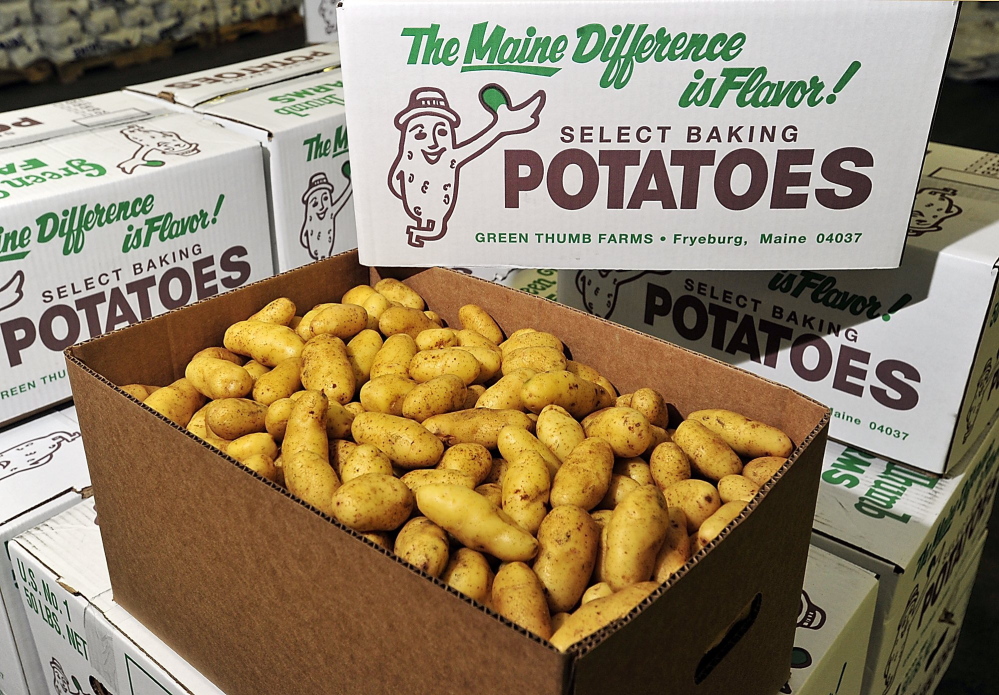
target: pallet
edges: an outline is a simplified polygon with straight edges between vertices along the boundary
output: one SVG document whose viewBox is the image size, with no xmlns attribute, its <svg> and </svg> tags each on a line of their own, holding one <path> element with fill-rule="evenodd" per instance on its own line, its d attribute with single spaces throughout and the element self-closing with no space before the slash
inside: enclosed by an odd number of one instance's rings
<svg viewBox="0 0 999 695">
<path fill-rule="evenodd" d="M 152 44 L 140 46 L 134 49 L 55 65 L 55 74 L 61 83 L 66 84 L 74 82 L 87 72 L 97 69 L 108 68 L 120 69 L 172 57 L 175 51 L 192 45 L 201 48 L 214 45 L 214 33 L 207 33 L 186 38 L 182 40 L 167 40 Z"/>
<path fill-rule="evenodd" d="M 255 20 L 247 21 L 219 27 L 216 31 L 217 40 L 221 43 L 230 43 L 246 35 L 256 33 L 270 33 L 299 26 L 303 21 L 301 14 L 296 10 L 292 10 L 279 15 L 272 15 Z"/>
<path fill-rule="evenodd" d="M 18 69 L 13 68 L 0 70 L 0 86 L 5 86 L 22 82 L 26 82 L 34 84 L 49 80 L 53 74 L 53 66 L 48 60 L 40 60 L 28 66 Z"/>
</svg>

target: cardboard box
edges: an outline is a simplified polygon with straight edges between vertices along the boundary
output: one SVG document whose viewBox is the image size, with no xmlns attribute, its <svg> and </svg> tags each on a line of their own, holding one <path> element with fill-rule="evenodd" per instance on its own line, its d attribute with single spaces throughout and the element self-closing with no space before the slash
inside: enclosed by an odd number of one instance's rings
<svg viewBox="0 0 999 695">
<path fill-rule="evenodd" d="M 21 601 L 25 607 L 35 639 L 37 658 L 44 668 L 47 681 L 32 695 L 65 695 L 69 693 L 103 695 L 222 695 L 217 688 L 114 603 L 94 505 L 92 498 L 69 509 L 49 521 L 27 531 L 10 543 L 11 553 L 22 581 Z"/>
<path fill-rule="evenodd" d="M 927 157 L 902 268 L 888 271 L 714 273 L 594 271 L 564 272 L 559 283 L 561 301 L 772 378 L 830 405 L 834 411 L 830 437 L 937 474 L 949 471 L 978 444 L 999 408 L 999 271 L 999 178 L 979 172 L 995 172 L 999 156 L 931 143 Z"/>
<path fill-rule="evenodd" d="M 342 0 L 338 15 L 355 173 L 358 238 L 362 262 L 373 265 L 501 265 L 569 268 L 694 269 L 867 268 L 898 266 L 958 4 L 849 0 L 805 4 L 792 0 L 659 3 L 597 0 L 513 2 L 374 0 Z"/>
<path fill-rule="evenodd" d="M 227 693 L 323 692 L 334 679 L 343 692 L 390 693 L 424 691 L 429 685 L 446 692 L 604 693 L 618 688 L 635 693 L 689 690 L 699 680 L 698 692 L 773 695 L 786 680 L 811 525 L 815 487 L 828 418 L 827 409 L 785 388 L 676 347 L 545 300 L 442 269 L 423 271 L 406 279 L 446 321 L 455 322 L 458 308 L 472 297 L 491 312 L 506 333 L 524 326 L 544 326 L 563 338 L 577 360 L 592 365 L 624 390 L 646 384 L 671 394 L 680 413 L 706 406 L 734 407 L 783 428 L 799 446 L 788 465 L 723 536 L 627 618 L 564 654 L 394 557 L 207 446 L 112 386 L 133 381 L 167 384 L 204 345 L 218 344 L 227 325 L 281 295 L 304 307 L 339 297 L 344 290 L 379 277 L 358 262 L 356 251 L 322 261 L 72 348 L 66 353 L 99 504 L 104 541 L 116 600 Z M 114 356 L 138 350 L 144 358 L 127 362 Z M 683 640 L 661 640 L 661 634 L 684 634 Z M 233 606 L 253 606 L 252 619 Z M 185 461 L 183 476 L 168 461 Z M 133 444 L 156 455 L 135 456 Z M 774 657 L 761 657 L 761 642 Z"/>
<path fill-rule="evenodd" d="M 940 638 L 938 631 L 931 640 L 925 631 L 936 628 L 938 603 L 957 588 L 968 564 L 975 561 L 999 484 L 999 426 L 995 429 L 952 477 L 942 479 L 831 441 L 827 447 L 814 523 L 814 544 L 878 575 L 879 589 L 862 695 L 910 694 L 915 681 L 925 677 L 923 666 L 932 667 L 924 645 Z M 947 602 L 948 610 L 955 613 L 956 600 Z"/>
<path fill-rule="evenodd" d="M 129 87 L 133 92 L 161 98 L 207 117 L 221 125 L 260 142 L 265 153 L 273 242 L 277 269 L 285 271 L 357 247 L 342 80 L 339 66 L 339 54 L 335 45 L 320 45 L 273 56 L 265 64 L 289 64 L 289 68 L 254 71 L 248 68 L 260 60 Z M 217 76 L 231 74 L 241 78 L 221 79 Z"/>
<path fill-rule="evenodd" d="M 0 186 L 0 425 L 70 397 L 62 350 L 70 344 L 272 274 L 262 154 L 259 144 L 204 120 L 180 114 L 163 114 L 140 122 L 101 128 L 0 150 L 5 166 Z"/>
<path fill-rule="evenodd" d="M 90 478 L 75 412 L 72 408 L 52 412 L 0 432 L 0 544 L 4 548 L 0 555 L 0 692 L 4 695 L 36 695 L 44 691 L 46 680 L 37 657 L 27 618 L 20 597 L 21 587 L 7 551 L 8 542 L 20 533 L 41 523 L 77 503 L 89 492 Z"/>
<path fill-rule="evenodd" d="M 853 695 L 860 692 L 876 603 L 878 581 L 874 574 L 812 545 L 809 551 L 791 662 L 791 677 L 780 692 L 795 695 Z"/>
</svg>

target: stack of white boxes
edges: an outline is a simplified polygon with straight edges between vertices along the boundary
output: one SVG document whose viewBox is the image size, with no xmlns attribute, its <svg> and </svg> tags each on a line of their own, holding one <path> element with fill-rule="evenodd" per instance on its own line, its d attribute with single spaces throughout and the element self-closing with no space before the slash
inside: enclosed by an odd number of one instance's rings
<svg viewBox="0 0 999 695">
<path fill-rule="evenodd" d="M 43 57 L 35 24 L 30 0 L 0 0 L 0 70 L 25 68 Z M 83 3 L 87 0 L 76 0 Z M 67 0 L 70 4 L 75 0 Z"/>
</svg>

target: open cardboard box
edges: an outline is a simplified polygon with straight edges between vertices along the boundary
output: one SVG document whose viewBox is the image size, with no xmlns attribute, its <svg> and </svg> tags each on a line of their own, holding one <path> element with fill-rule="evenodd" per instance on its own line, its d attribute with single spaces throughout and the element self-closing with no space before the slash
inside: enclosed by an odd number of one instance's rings
<svg viewBox="0 0 999 695">
<path fill-rule="evenodd" d="M 681 414 L 708 406 L 734 409 L 782 428 L 798 445 L 788 464 L 724 533 L 628 616 L 564 653 L 401 561 L 203 443 L 114 387 L 131 382 L 166 384 L 181 376 L 188 359 L 203 347 L 221 344 L 224 329 L 278 296 L 288 296 L 300 307 L 338 299 L 347 288 L 379 278 L 351 251 L 70 348 L 67 359 L 98 506 L 115 599 L 226 692 L 242 695 L 281 693 L 525 693 L 544 695 L 622 692 L 772 695 L 786 682 L 829 416 L 828 409 L 794 391 L 651 337 L 540 298 L 439 268 L 416 273 L 406 279 L 446 321 L 455 324 L 459 306 L 472 300 L 488 309 L 507 333 L 521 327 L 545 328 L 563 339 L 575 359 L 594 366 L 624 392 L 645 385 L 659 389 Z"/>
</svg>

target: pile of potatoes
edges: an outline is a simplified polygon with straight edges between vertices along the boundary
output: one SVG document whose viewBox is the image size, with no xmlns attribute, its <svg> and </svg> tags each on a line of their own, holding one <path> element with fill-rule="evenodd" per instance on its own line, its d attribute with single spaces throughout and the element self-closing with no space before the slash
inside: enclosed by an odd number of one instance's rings
<svg viewBox="0 0 999 695">
<path fill-rule="evenodd" d="M 793 451 L 794 444 L 781 430 L 724 409 L 693 412 L 673 430 L 663 395 L 648 387 L 618 396 L 614 386 L 594 369 L 566 358 L 561 340 L 549 333 L 525 328 L 506 336 L 484 308 L 468 304 L 459 310 L 460 329 L 447 327 L 412 288 L 394 279 L 349 289 L 338 303 L 320 304 L 299 315 L 292 301 L 280 298 L 225 331 L 224 346 L 207 348 L 193 356 L 182 379 L 162 388 L 134 384 L 121 387 L 148 406 L 293 495 L 562 650 L 625 615 L 732 522 Z"/>
</svg>

